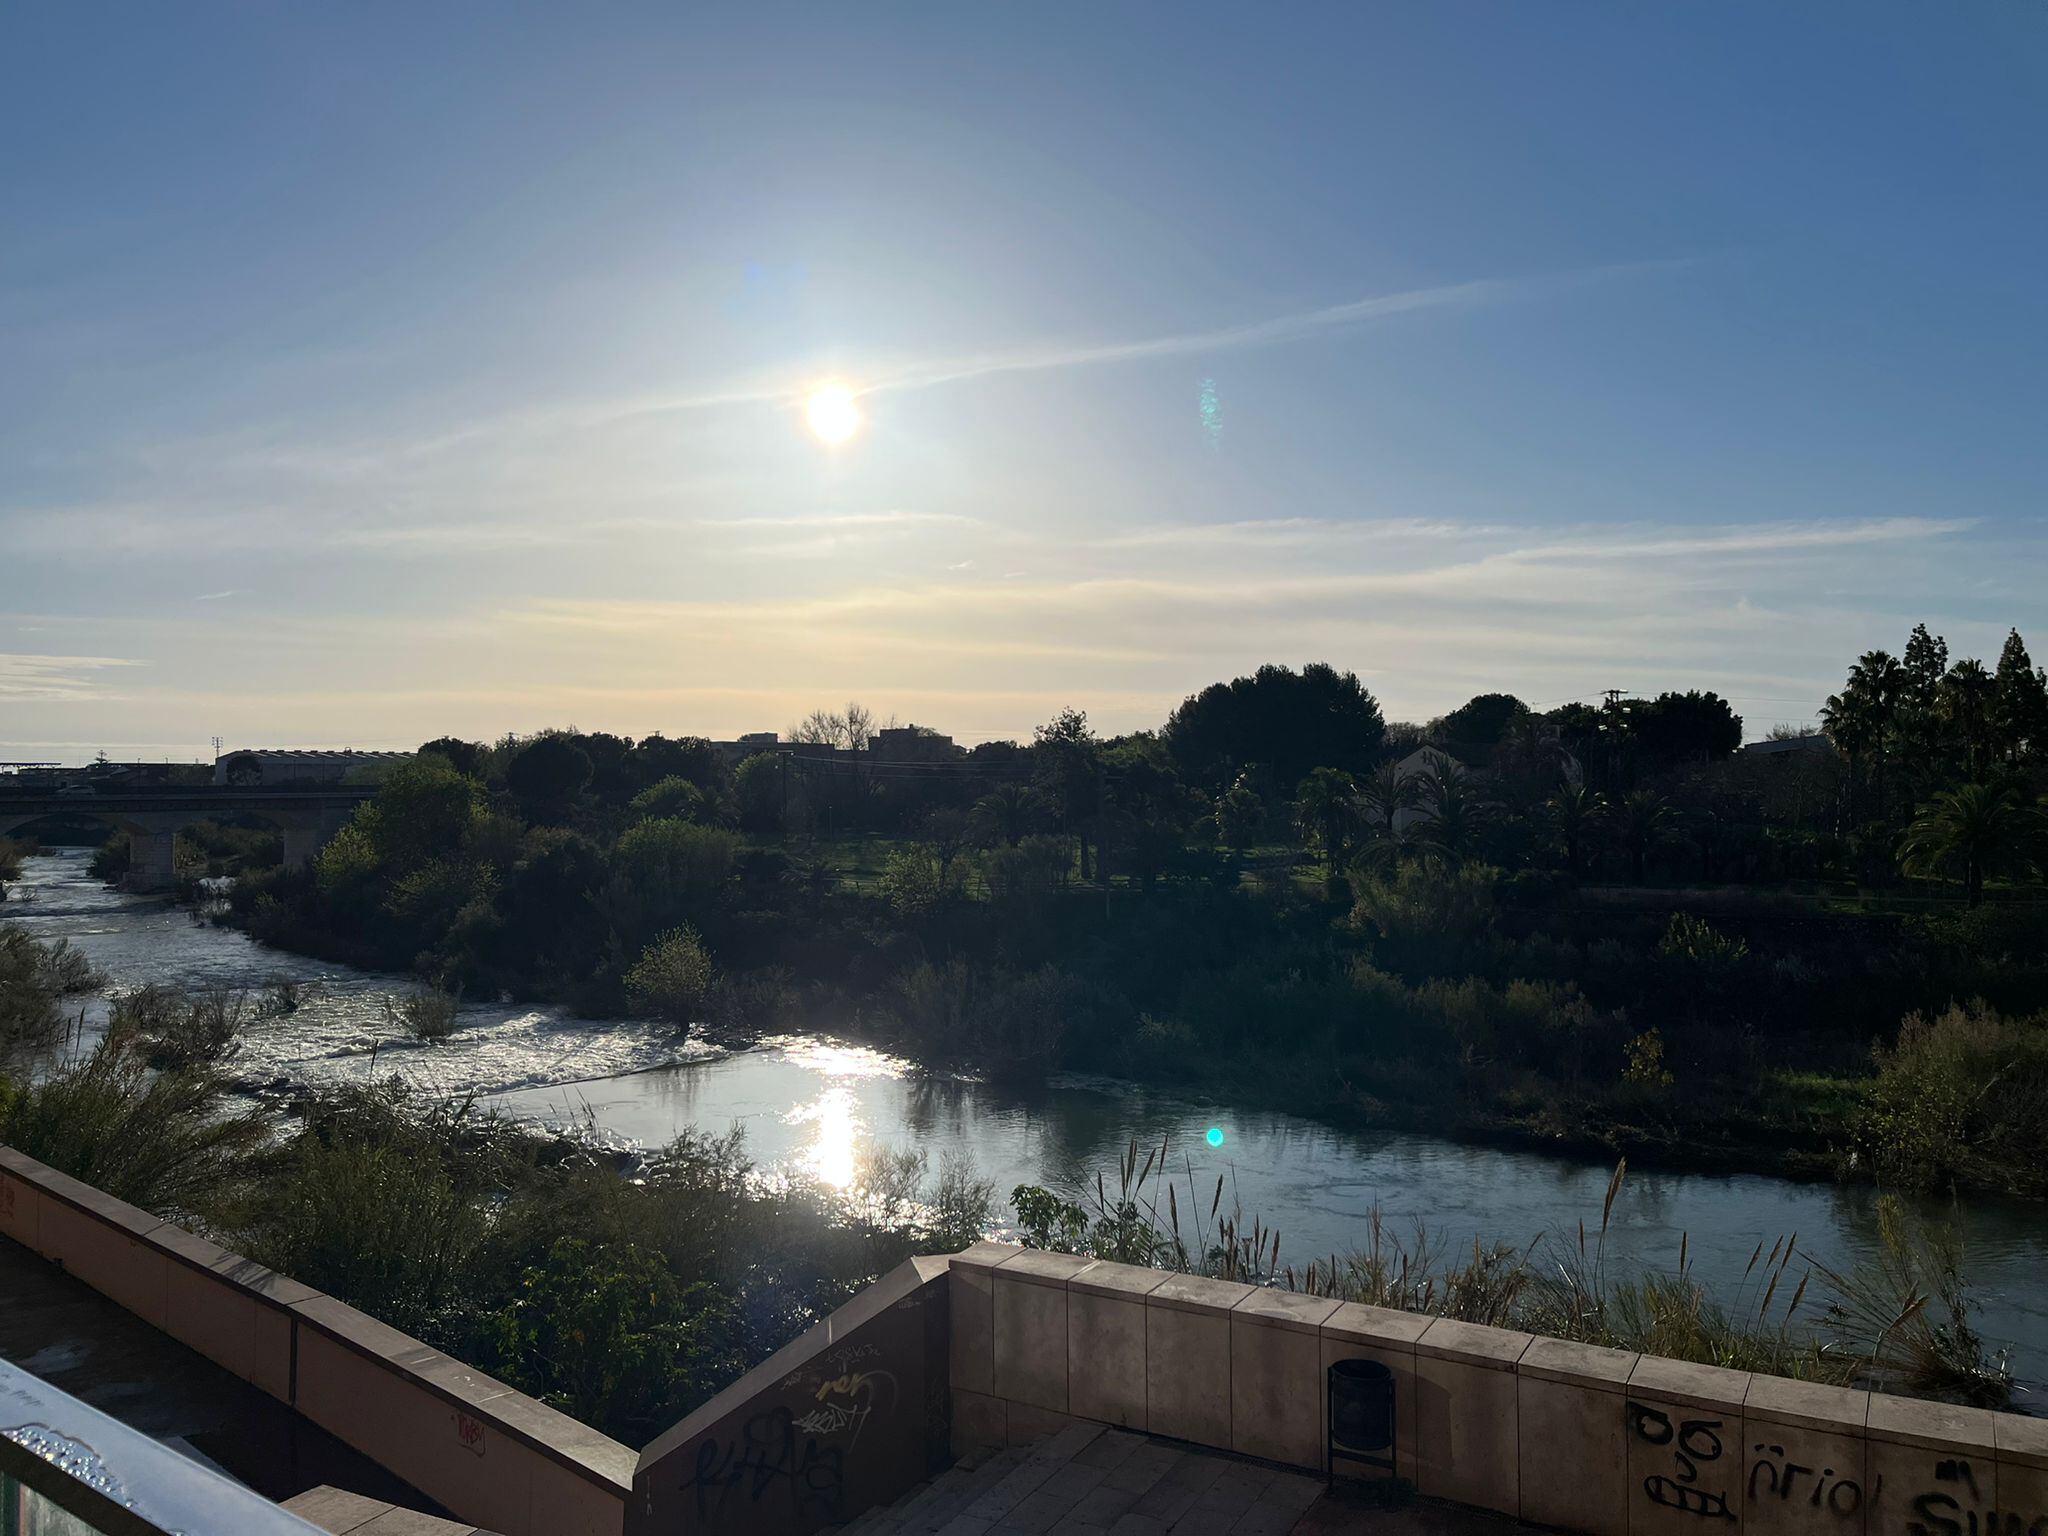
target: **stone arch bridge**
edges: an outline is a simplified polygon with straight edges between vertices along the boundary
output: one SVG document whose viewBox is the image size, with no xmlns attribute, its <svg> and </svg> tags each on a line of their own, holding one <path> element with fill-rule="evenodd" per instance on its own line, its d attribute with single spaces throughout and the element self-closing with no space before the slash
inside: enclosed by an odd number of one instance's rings
<svg viewBox="0 0 2048 1536">
<path fill-rule="evenodd" d="M 59 789 L 0 788 L 0 837 L 45 818 L 93 818 L 127 834 L 132 855 L 126 887 L 142 891 L 168 889 L 176 884 L 174 853 L 176 832 L 194 823 L 229 816 L 249 817 L 270 823 L 282 831 L 284 863 L 288 866 L 307 864 L 350 817 L 357 806 L 375 797 L 374 786 L 334 786 L 301 789 L 221 786 L 111 788 L 96 786 L 75 786 Z"/>
</svg>

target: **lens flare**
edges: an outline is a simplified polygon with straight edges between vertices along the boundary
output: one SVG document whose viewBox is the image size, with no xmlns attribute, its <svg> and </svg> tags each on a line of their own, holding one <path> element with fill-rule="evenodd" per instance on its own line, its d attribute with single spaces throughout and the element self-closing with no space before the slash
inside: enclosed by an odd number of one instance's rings
<svg viewBox="0 0 2048 1536">
<path fill-rule="evenodd" d="M 1211 1148 L 1219 1148 L 1224 1144 L 1225 1134 L 1222 1128 L 1213 1126 L 1206 1132 L 1206 1141 Z"/>
</svg>

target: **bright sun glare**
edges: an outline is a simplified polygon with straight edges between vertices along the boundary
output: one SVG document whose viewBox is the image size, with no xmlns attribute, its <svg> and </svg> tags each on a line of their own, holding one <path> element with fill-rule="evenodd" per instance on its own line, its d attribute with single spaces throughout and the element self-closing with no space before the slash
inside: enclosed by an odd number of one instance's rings
<svg viewBox="0 0 2048 1536">
<path fill-rule="evenodd" d="M 828 443 L 842 443 L 851 438 L 861 425 L 861 414 L 851 391 L 841 386 L 828 386 L 815 391 L 809 396 L 806 407 L 806 417 L 809 428 L 816 437 Z"/>
</svg>

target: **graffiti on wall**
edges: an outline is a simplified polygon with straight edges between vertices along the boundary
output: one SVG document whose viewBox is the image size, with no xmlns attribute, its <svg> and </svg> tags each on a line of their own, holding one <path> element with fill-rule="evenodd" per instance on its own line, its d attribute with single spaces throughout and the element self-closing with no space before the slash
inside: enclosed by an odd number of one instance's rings
<svg viewBox="0 0 2048 1536">
<path fill-rule="evenodd" d="M 710 1523 L 733 1506 L 736 1495 L 748 1508 L 771 1496 L 790 1499 L 798 1516 L 833 1516 L 840 1513 L 845 1468 L 844 1449 L 820 1444 L 815 1434 L 800 1433 L 790 1408 L 779 1406 L 755 1414 L 743 1424 L 736 1439 L 722 1440 L 708 1437 L 699 1443 L 690 1474 L 679 1485 L 681 1492 L 694 1492 L 699 1520 Z"/>
<path fill-rule="evenodd" d="M 1846 1519 L 1856 1516 L 1865 1502 L 1862 1487 L 1856 1480 L 1841 1476 L 1831 1467 L 1813 1468 L 1790 1461 L 1783 1446 L 1758 1441 L 1752 1448 L 1752 1461 L 1748 1484 L 1748 1498 L 1753 1504 L 1770 1498 L 1789 1503 L 1796 1497 L 1810 1507 Z"/>
<path fill-rule="evenodd" d="M 1652 1503 L 1702 1519 L 1735 1521 L 1726 1492 L 1702 1486 L 1702 1466 L 1725 1472 L 1712 1464 L 1722 1461 L 1726 1451 L 1720 1434 L 1724 1421 L 1717 1418 L 1674 1418 L 1663 1410 L 1631 1400 L 1627 1405 L 1630 1434 L 1647 1445 L 1670 1449 L 1673 1459 L 1671 1473 L 1654 1472 L 1643 1478 L 1642 1489 Z"/>
</svg>

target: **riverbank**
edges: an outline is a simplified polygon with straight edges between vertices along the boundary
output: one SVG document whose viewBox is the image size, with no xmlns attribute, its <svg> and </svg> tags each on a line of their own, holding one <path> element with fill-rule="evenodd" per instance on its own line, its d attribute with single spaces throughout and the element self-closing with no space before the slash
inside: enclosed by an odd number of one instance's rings
<svg viewBox="0 0 2048 1536">
<path fill-rule="evenodd" d="M 258 946 L 238 930 L 197 923 L 162 901 L 113 893 L 86 876 L 82 857 L 32 861 L 37 897 L 11 910 L 46 938 L 70 937 L 120 990 L 151 982 L 258 989 L 279 974 L 304 984 L 301 1011 L 251 1030 L 229 1071 L 280 1087 L 275 1103 L 314 1087 L 371 1084 L 399 1071 L 431 1093 L 457 1100 L 475 1095 L 506 1115 L 637 1156 L 690 1129 L 744 1128 L 751 1158 L 766 1174 L 844 1179 L 869 1150 L 926 1151 L 930 1165 L 966 1160 L 1004 1196 L 1017 1185 L 1043 1185 L 1077 1198 L 1132 1142 L 1169 1145 L 1177 1167 L 1191 1166 L 1205 1205 L 1222 1175 L 1225 1205 L 1282 1232 L 1285 1260 L 1298 1265 L 1356 1245 L 1377 1219 L 1404 1233 L 1425 1222 L 1449 1251 L 1595 1224 L 1614 1161 L 1603 1152 L 1579 1156 L 1555 1136 L 1447 1139 L 1444 1122 L 1418 1112 L 1412 1134 L 1351 1120 L 1333 1078 L 1315 1103 L 1324 1118 L 1292 1113 L 1300 1084 L 1289 1075 L 1150 1084 L 1069 1070 L 1032 1083 L 933 1072 L 824 1028 L 792 1028 L 749 1048 L 724 1048 L 676 1061 L 674 1031 L 633 1020 L 578 1021 L 559 1011 L 465 999 L 457 1035 L 437 1047 L 395 1037 L 382 1022 L 378 999 L 409 984 L 401 975 L 347 970 Z M 1875 1194 L 1869 1185 L 1676 1170 L 1637 1162 L 1614 1207 L 1609 1260 L 1627 1271 L 1670 1269 L 1683 1248 L 1699 1281 L 1716 1295 L 1737 1289 L 1759 1237 L 1798 1234 L 1800 1250 L 1842 1268 L 1868 1262 L 1881 1250 Z M 1914 1202 L 1923 1219 L 1956 1223 L 1981 1293 L 1977 1322 L 1987 1339 L 2024 1360 L 2048 1358 L 2048 1231 L 2037 1204 L 1978 1194 L 1959 1204 L 1927 1197 Z"/>
</svg>

